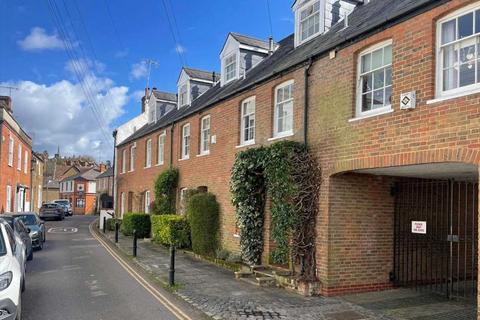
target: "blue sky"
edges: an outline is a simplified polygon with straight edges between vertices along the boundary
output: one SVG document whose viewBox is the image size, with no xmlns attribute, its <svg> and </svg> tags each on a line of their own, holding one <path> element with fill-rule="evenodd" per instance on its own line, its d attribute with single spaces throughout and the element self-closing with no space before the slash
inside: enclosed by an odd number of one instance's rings
<svg viewBox="0 0 480 320">
<path fill-rule="evenodd" d="M 143 61 L 148 58 L 158 61 L 159 65 L 151 70 L 151 86 L 174 93 L 181 64 L 169 26 L 163 0 L 126 1 L 122 0 L 0 0 L 0 12 L 5 13 L 0 20 L 0 85 L 10 85 L 20 88 L 13 93 L 15 115 L 33 137 L 35 150 L 54 152 L 58 144 L 66 154 L 90 154 L 102 160 L 111 157 L 109 137 L 112 129 L 138 114 L 140 110 L 139 96 L 146 84 L 145 70 Z M 209 70 L 219 70 L 219 53 L 229 30 L 265 39 L 270 35 L 266 0 L 210 0 L 204 1 L 182 0 L 164 0 L 175 16 L 181 48 L 188 66 Z M 270 0 L 274 39 L 279 40 L 293 32 L 292 0 Z M 71 62 L 76 60 L 77 72 L 80 67 L 86 72 L 79 75 L 90 87 L 97 110 L 95 118 Z M 73 45 L 70 56 L 65 50 L 62 26 L 52 20 L 54 12 L 58 14 Z M 5 90 L 0 89 L 0 94 L 6 94 Z M 54 6 L 54 11 L 49 7 L 49 3 Z"/>
</svg>

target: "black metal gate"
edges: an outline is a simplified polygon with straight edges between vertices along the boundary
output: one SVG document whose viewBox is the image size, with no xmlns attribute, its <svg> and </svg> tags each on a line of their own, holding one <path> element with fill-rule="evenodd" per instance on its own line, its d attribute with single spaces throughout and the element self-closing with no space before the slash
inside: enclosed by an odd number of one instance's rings
<svg viewBox="0 0 480 320">
<path fill-rule="evenodd" d="M 394 254 L 394 263 L 393 280 L 397 286 L 412 287 L 418 290 L 427 290 L 439 293 L 449 298 L 476 298 L 477 290 L 478 191 L 478 184 L 470 182 L 427 180 L 406 180 L 397 183 L 395 187 Z"/>
</svg>

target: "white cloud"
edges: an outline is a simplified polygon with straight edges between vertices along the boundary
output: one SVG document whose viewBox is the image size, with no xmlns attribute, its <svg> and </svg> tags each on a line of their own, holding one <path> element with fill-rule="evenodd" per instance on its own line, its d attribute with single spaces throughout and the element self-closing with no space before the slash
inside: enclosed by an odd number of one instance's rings
<svg viewBox="0 0 480 320">
<path fill-rule="evenodd" d="M 101 62 L 82 58 L 75 60 L 69 60 L 66 64 L 65 69 L 73 75 L 76 75 L 76 73 L 88 75 L 92 76 L 95 72 L 100 74 L 104 72 L 106 68 L 105 64 Z"/>
<path fill-rule="evenodd" d="M 144 61 L 141 62 L 133 64 L 131 70 L 130 74 L 130 78 L 135 80 L 146 77 L 147 75 L 148 70 L 147 67 L 147 63 Z"/>
<path fill-rule="evenodd" d="M 12 85 L 19 88 L 13 98 L 13 104 L 14 116 L 33 139 L 34 149 L 41 151 L 46 150 L 53 154 L 56 150 L 58 144 L 64 154 L 86 154 L 97 158 L 100 154 L 102 159 L 110 159 L 113 152 L 113 141 L 111 137 L 112 123 L 124 113 L 124 108 L 129 100 L 128 88 L 123 86 L 116 86 L 111 79 L 96 77 L 93 73 L 84 78 L 83 82 L 87 84 L 91 91 L 90 99 L 94 101 L 99 115 L 93 113 L 89 101 L 86 97 L 80 83 L 63 80 L 49 85 L 27 81 L 0 83 L 0 85 Z"/>
<path fill-rule="evenodd" d="M 127 49 L 123 49 L 125 50 L 120 50 L 118 51 L 114 54 L 115 58 L 123 58 L 127 56 L 128 56 L 129 52 L 129 50 Z"/>
<path fill-rule="evenodd" d="M 186 48 L 179 44 L 175 47 L 175 51 L 180 54 L 185 53 L 187 51 Z"/>
<path fill-rule="evenodd" d="M 56 33 L 50 35 L 46 33 L 45 29 L 39 27 L 35 27 L 31 29 L 30 34 L 23 39 L 16 42 L 23 50 L 28 51 L 37 51 L 51 49 L 64 49 L 64 44 L 63 42 Z"/>
</svg>

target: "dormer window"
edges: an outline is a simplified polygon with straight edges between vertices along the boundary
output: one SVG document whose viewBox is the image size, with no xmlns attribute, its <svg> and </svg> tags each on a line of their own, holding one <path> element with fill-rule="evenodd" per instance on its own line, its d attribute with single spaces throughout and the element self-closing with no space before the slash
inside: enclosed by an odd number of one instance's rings
<svg viewBox="0 0 480 320">
<path fill-rule="evenodd" d="M 225 61 L 225 68 L 223 72 L 225 75 L 225 82 L 229 82 L 237 78 L 237 57 L 236 53 L 235 53 L 228 55 Z"/>
<path fill-rule="evenodd" d="M 214 72 L 211 72 L 195 69 L 183 67 L 181 72 L 179 78 L 177 82 L 178 94 L 178 108 L 179 108 L 191 105 L 195 100 L 203 94 L 214 85 L 219 79 L 219 75 Z"/>
<path fill-rule="evenodd" d="M 185 82 L 180 88 L 179 97 L 179 106 L 182 107 L 189 104 L 188 101 L 188 86 Z"/>
<path fill-rule="evenodd" d="M 301 37 L 299 41 L 304 42 L 310 39 L 320 32 L 320 1 L 318 0 L 309 5 L 304 9 L 300 10 L 300 33 Z"/>
</svg>

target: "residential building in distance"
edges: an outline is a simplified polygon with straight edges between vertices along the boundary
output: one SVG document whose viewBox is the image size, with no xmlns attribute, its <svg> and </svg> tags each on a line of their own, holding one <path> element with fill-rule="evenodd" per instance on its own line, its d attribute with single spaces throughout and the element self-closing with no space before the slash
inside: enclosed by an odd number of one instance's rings
<svg viewBox="0 0 480 320">
<path fill-rule="evenodd" d="M 82 172 L 65 178 L 60 181 L 60 189 L 59 191 L 60 195 L 59 199 L 68 199 L 72 206 L 73 214 L 78 215 L 88 215 L 95 214 L 96 210 L 96 201 L 97 197 L 96 190 L 96 179 L 101 173 L 99 169 L 95 168 L 85 168 Z"/>
<path fill-rule="evenodd" d="M 97 210 L 106 209 L 113 209 L 113 167 L 109 166 L 104 172 L 97 176 L 96 181 L 97 202 L 96 206 Z"/>
<path fill-rule="evenodd" d="M 231 251 L 239 251 L 239 233 L 229 187 L 231 171 L 237 153 L 246 149 L 270 145 L 276 141 L 289 140 L 305 143 L 318 160 L 321 172 L 315 247 L 316 273 L 319 282 L 316 293 L 331 295 L 380 290 L 411 285 L 440 281 L 442 288 L 425 288 L 450 297 L 476 296 L 478 290 L 468 290 L 464 284 L 478 282 L 478 187 L 480 156 L 480 71 L 478 40 L 480 33 L 480 1 L 394 0 L 351 1 L 307 0 L 294 2 L 295 29 L 291 35 L 277 42 L 229 33 L 220 57 L 221 78 L 200 95 L 193 97 L 185 84 L 191 81 L 185 69 L 180 72 L 178 107 L 155 121 L 147 123 L 117 144 L 116 213 L 121 217 L 125 212 L 142 210 L 146 213 L 153 198 L 154 179 L 164 170 L 172 166 L 179 169 L 178 203 L 187 189 L 200 187 L 216 195 L 221 210 L 220 240 L 222 247 Z M 269 206 L 266 207 L 262 264 L 269 265 L 274 244 L 270 240 Z M 423 269 L 419 271 L 408 267 L 413 263 Z M 248 64 L 242 57 L 254 57 Z M 460 290 L 452 291 L 453 281 Z M 447 261 L 458 263 L 453 269 Z"/>
<path fill-rule="evenodd" d="M 12 99 L 7 96 L 0 96 L 0 130 L 2 138 L 0 142 L 1 147 L 0 150 L 0 212 L 21 212 L 30 210 L 31 204 L 31 175 L 30 170 L 31 166 L 32 140 L 14 118 Z"/>
<path fill-rule="evenodd" d="M 31 206 L 30 211 L 38 213 L 43 203 L 43 197 L 44 193 L 43 186 L 45 165 L 44 156 L 43 154 L 32 152 L 31 175 Z"/>
</svg>

